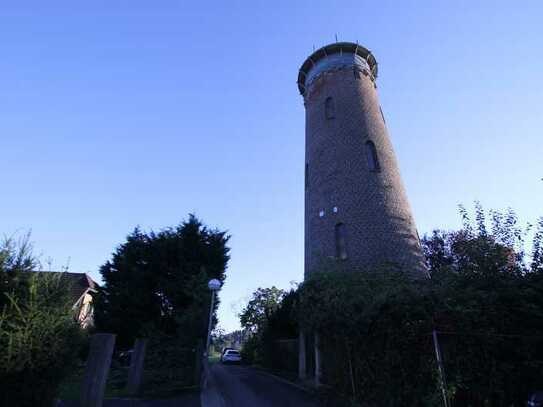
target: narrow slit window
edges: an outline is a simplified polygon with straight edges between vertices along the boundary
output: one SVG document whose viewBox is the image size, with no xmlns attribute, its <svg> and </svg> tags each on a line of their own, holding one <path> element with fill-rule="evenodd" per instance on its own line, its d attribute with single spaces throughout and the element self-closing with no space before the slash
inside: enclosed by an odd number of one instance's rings
<svg viewBox="0 0 543 407">
<path fill-rule="evenodd" d="M 346 240 L 345 230 L 345 226 L 342 222 L 335 225 L 335 232 L 336 254 L 336 258 L 342 260 L 347 259 Z"/>
<path fill-rule="evenodd" d="M 386 124 L 386 122 L 381 106 L 379 107 L 382 118 L 384 123 Z"/>
<path fill-rule="evenodd" d="M 333 119 L 335 116 L 335 105 L 334 101 L 332 97 L 328 97 L 325 101 L 325 115 L 326 119 Z"/>
<path fill-rule="evenodd" d="M 380 166 L 376 149 L 375 144 L 371 141 L 367 141 L 366 144 L 366 153 L 369 169 L 372 171 L 380 171 Z"/>
<path fill-rule="evenodd" d="M 307 162 L 305 165 L 305 187 L 306 191 L 308 189 L 309 179 L 309 166 Z"/>
</svg>

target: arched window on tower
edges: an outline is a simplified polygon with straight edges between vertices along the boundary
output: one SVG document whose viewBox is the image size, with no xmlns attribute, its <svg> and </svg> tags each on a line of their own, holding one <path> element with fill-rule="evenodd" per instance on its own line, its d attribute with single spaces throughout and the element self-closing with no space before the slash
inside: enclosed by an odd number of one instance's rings
<svg viewBox="0 0 543 407">
<path fill-rule="evenodd" d="M 325 101 L 325 118 L 328 119 L 333 119 L 335 116 L 335 105 L 334 101 L 332 97 L 327 97 Z"/>
<path fill-rule="evenodd" d="M 342 222 L 335 225 L 335 234 L 336 254 L 336 258 L 342 260 L 347 259 L 346 238 L 345 230 L 345 226 Z"/>
<path fill-rule="evenodd" d="M 368 141 L 365 143 L 366 149 L 366 153 L 369 169 L 372 171 L 380 171 L 380 166 L 376 149 L 375 145 L 372 141 Z"/>
</svg>

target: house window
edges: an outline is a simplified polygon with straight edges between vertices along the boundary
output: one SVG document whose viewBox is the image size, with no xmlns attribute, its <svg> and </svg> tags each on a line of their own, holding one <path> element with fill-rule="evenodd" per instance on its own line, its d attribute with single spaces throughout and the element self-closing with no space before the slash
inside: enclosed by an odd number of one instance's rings
<svg viewBox="0 0 543 407">
<path fill-rule="evenodd" d="M 345 230 L 345 226 L 342 222 L 335 225 L 335 232 L 336 254 L 336 258 L 343 260 L 347 259 L 346 241 Z"/>
<path fill-rule="evenodd" d="M 372 141 L 368 141 L 364 144 L 366 144 L 366 153 L 369 169 L 372 171 L 380 171 L 380 167 L 376 149 L 375 145 Z"/>
<path fill-rule="evenodd" d="M 325 118 L 328 119 L 333 119 L 335 116 L 335 106 L 334 101 L 332 97 L 328 97 L 325 101 Z"/>
</svg>

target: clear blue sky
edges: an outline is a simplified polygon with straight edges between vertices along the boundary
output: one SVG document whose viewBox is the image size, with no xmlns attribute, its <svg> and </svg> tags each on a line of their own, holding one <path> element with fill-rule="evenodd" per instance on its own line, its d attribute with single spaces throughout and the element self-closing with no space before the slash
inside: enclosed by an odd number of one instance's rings
<svg viewBox="0 0 543 407">
<path fill-rule="evenodd" d="M 456 228 L 459 224 L 456 205 L 480 200 L 488 208 L 512 207 L 528 221 L 543 213 L 543 1 L 273 1 L 219 2 L 131 1 L 51 2 L 3 2 L 0 11 L 0 134 L 2 189 L 0 204 L 0 232 L 8 235 L 30 229 L 37 251 L 53 258 L 57 269 L 70 259 L 70 271 L 87 272 L 99 280 L 98 268 L 135 225 L 157 229 L 178 223 L 192 211 L 210 225 L 230 230 L 232 254 L 220 310 L 221 325 L 228 330 L 238 326 L 234 309 L 258 286 L 289 287 L 289 282 L 303 279 L 303 216 L 304 108 L 295 84 L 298 67 L 313 49 L 335 40 L 358 41 L 372 50 L 379 63 L 378 91 L 421 236 L 435 228 Z"/>
</svg>

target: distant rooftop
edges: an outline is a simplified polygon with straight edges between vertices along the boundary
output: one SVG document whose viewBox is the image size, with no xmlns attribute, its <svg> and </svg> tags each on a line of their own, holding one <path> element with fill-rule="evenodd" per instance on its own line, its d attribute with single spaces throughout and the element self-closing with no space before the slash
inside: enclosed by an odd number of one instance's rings
<svg viewBox="0 0 543 407">
<path fill-rule="evenodd" d="M 305 61 L 300 68 L 297 83 L 301 95 L 305 94 L 306 82 L 310 71 L 318 62 L 331 55 L 338 54 L 352 54 L 361 58 L 369 65 L 372 75 L 376 78 L 378 73 L 377 62 L 375 58 L 369 50 L 359 44 L 348 42 L 339 42 L 337 43 L 329 44 L 313 52 Z"/>
<path fill-rule="evenodd" d="M 49 271 L 35 271 L 41 273 L 49 273 L 57 275 L 61 274 L 69 280 L 71 284 L 71 290 L 70 294 L 72 298 L 74 303 L 89 289 L 96 289 L 98 285 L 90 276 L 85 273 L 59 272 Z"/>
</svg>

